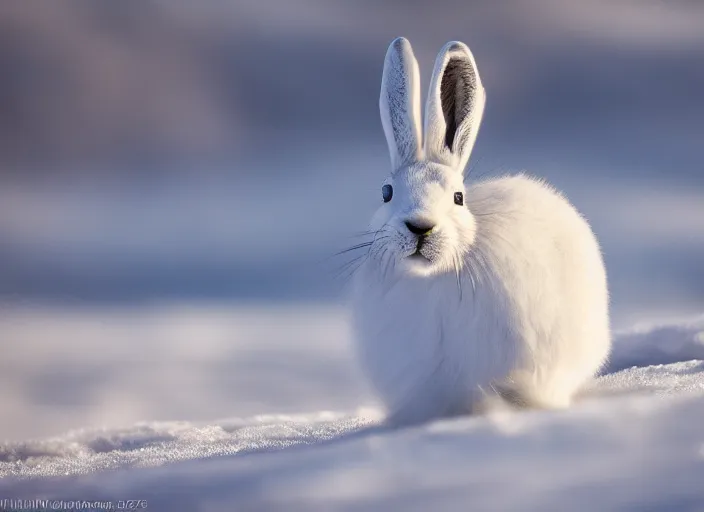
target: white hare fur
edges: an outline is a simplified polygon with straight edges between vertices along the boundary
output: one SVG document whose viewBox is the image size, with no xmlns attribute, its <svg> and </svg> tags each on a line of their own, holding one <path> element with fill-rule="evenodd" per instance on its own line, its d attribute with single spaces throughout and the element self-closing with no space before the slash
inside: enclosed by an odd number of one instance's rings
<svg viewBox="0 0 704 512">
<path fill-rule="evenodd" d="M 600 369 L 610 352 L 610 337 L 607 280 L 601 252 L 590 226 L 564 197 L 542 181 L 523 175 L 488 180 L 465 187 L 463 173 L 478 131 L 486 98 L 473 56 L 464 43 L 450 42 L 442 49 L 436 61 L 426 105 L 425 140 L 421 137 L 419 70 L 409 42 L 399 37 L 390 44 L 384 67 L 380 103 L 382 121 L 391 156 L 392 172 L 384 183 L 392 186 L 392 198 L 381 206 L 371 220 L 369 250 L 353 279 L 353 326 L 360 363 L 386 407 L 390 424 L 408 424 L 481 410 L 494 397 L 516 406 L 559 408 L 568 406 L 578 389 Z M 406 222 L 427 232 L 422 236 L 412 233 Z M 464 193 L 464 205 L 455 204 L 456 192 Z"/>
</svg>

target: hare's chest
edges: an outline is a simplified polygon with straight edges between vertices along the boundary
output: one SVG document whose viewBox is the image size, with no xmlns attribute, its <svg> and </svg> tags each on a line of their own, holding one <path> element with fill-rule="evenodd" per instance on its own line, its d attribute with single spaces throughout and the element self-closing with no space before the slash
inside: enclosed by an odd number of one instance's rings
<svg viewBox="0 0 704 512">
<path fill-rule="evenodd" d="M 361 363 L 374 385 L 388 404 L 400 404 L 412 397 L 416 407 L 451 410 L 470 402 L 473 393 L 506 370 L 496 338 L 504 336 L 506 331 L 502 320 L 495 315 L 491 297 L 483 297 L 481 289 L 477 288 L 468 295 L 466 291 L 461 295 L 456 287 L 409 284 L 403 283 L 383 293 L 367 295 L 356 303 L 354 313 L 358 351 Z"/>
</svg>

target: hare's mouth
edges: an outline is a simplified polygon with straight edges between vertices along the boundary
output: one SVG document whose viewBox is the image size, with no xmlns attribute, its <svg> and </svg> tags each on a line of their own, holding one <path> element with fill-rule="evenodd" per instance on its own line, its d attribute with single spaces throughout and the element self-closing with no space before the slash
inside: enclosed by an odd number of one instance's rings
<svg viewBox="0 0 704 512">
<path fill-rule="evenodd" d="M 408 256 L 409 259 L 414 260 L 423 260 L 429 262 L 430 260 L 419 251 L 421 250 L 416 250 L 415 252 Z"/>
<path fill-rule="evenodd" d="M 430 257 L 422 252 L 425 249 L 426 254 L 428 252 L 427 245 L 429 241 L 427 235 L 419 235 L 416 241 L 415 248 L 414 252 L 407 256 L 408 259 L 414 261 L 421 263 L 431 263 L 432 261 Z M 431 252 L 432 255 L 432 249 Z"/>
</svg>

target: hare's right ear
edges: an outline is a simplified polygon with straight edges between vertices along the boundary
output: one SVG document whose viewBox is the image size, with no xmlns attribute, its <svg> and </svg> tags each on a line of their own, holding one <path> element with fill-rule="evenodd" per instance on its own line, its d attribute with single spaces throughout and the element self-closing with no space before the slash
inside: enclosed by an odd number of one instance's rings
<svg viewBox="0 0 704 512">
<path fill-rule="evenodd" d="M 478 132 L 484 110 L 485 94 L 472 53 L 465 44 L 454 41 L 446 44 L 437 56 L 426 104 L 425 135 L 425 153 L 427 159 L 452 167 L 463 173 L 468 160 Z"/>
<path fill-rule="evenodd" d="M 418 66 L 409 41 L 401 37 L 394 40 L 388 48 L 385 59 L 380 96 L 380 111 L 382 123 L 389 149 L 392 165 L 394 171 L 419 159 L 421 155 L 421 140 L 420 83 Z"/>
</svg>

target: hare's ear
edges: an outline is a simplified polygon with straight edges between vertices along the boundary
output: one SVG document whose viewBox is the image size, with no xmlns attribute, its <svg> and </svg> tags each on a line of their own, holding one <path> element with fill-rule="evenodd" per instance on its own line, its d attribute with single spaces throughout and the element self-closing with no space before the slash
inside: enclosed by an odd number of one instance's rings
<svg viewBox="0 0 704 512">
<path fill-rule="evenodd" d="M 484 110 L 485 94 L 473 56 L 468 47 L 460 42 L 450 42 L 445 45 L 438 55 L 436 60 L 427 100 L 425 126 L 425 147 L 426 157 L 430 160 L 453 167 L 463 173 L 468 160 L 478 132 Z"/>
<path fill-rule="evenodd" d="M 387 51 L 384 66 L 380 97 L 380 114 L 391 157 L 392 166 L 394 171 L 420 158 L 421 146 L 420 87 L 418 65 L 408 40 L 404 38 L 397 38 L 392 42 Z"/>
</svg>

